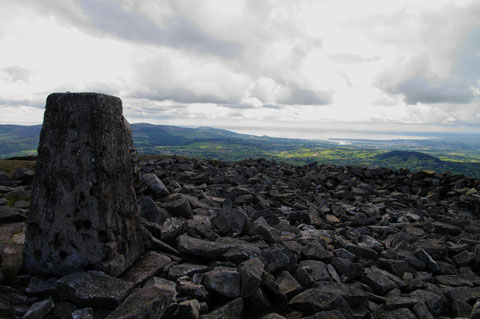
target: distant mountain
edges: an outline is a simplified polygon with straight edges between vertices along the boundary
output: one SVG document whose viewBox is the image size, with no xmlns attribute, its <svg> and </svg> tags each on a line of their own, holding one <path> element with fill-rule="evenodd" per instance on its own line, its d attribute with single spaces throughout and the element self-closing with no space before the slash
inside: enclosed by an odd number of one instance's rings
<svg viewBox="0 0 480 319">
<path fill-rule="evenodd" d="M 396 163 L 405 162 L 417 162 L 433 164 L 441 164 L 444 162 L 439 159 L 433 156 L 424 153 L 412 151 L 392 151 L 390 152 L 376 155 L 377 159 L 385 161 L 391 161 Z"/>
<path fill-rule="evenodd" d="M 398 169 L 403 168 L 408 168 L 414 170 L 432 170 L 442 172 L 446 171 L 455 172 L 460 172 L 467 175 L 480 177 L 480 163 L 469 163 L 450 161 L 444 161 L 436 157 L 424 153 L 412 151 L 392 151 L 386 153 L 375 155 L 371 164 L 374 165 L 385 166 Z"/>
<path fill-rule="evenodd" d="M 175 126 L 155 125 L 144 123 L 131 124 L 133 138 L 135 146 L 140 154 L 158 154 L 165 153 L 164 147 L 173 146 L 180 147 L 194 144 L 199 142 L 238 145 L 242 147 L 248 146 L 264 150 L 281 147 L 288 147 L 294 145 L 313 145 L 318 146 L 326 143 L 303 140 L 280 138 L 276 138 L 235 133 L 227 130 L 207 127 L 189 128 Z M 0 125 L 0 158 L 6 158 L 18 156 L 26 156 L 35 155 L 37 151 L 40 133 L 42 125 L 29 126 L 11 125 Z"/>
<path fill-rule="evenodd" d="M 134 124 L 131 124 L 133 137 L 136 146 L 144 147 L 147 146 L 156 146 L 160 145 L 165 146 L 176 146 L 187 145 L 194 142 L 207 139 L 238 138 L 244 137 L 245 135 L 236 133 L 226 130 L 206 127 L 194 128 L 188 128 L 173 126 L 155 125 L 144 123 L 138 123 Z"/>
<path fill-rule="evenodd" d="M 480 163 L 479 142 L 476 140 L 467 145 L 462 144 L 461 138 L 456 145 L 454 140 L 409 140 L 407 146 L 405 140 L 379 141 L 362 140 L 361 144 L 342 145 L 329 141 L 322 141 L 268 137 L 234 133 L 228 130 L 205 127 L 193 128 L 138 123 L 131 124 L 134 144 L 138 152 L 145 155 L 174 155 L 231 161 L 236 161 L 248 158 L 268 158 L 300 165 L 304 165 L 313 162 L 326 163 L 338 165 L 360 165 L 389 167 L 394 169 L 407 168 L 414 170 L 432 170 L 440 172 L 448 171 L 480 178 Z M 41 126 L 0 125 L 0 158 L 36 155 Z"/>
<path fill-rule="evenodd" d="M 11 125 L 0 125 L 0 158 L 19 156 L 35 155 L 37 152 L 39 137 L 42 126 L 40 125 L 31 126 Z"/>
</svg>

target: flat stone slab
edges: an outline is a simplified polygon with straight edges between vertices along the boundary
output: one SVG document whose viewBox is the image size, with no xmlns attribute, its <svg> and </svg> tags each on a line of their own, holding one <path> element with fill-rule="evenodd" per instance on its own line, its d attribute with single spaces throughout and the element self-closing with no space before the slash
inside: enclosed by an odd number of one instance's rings
<svg viewBox="0 0 480 319">
<path fill-rule="evenodd" d="M 18 210 L 20 209 L 16 209 L 8 206 L 0 206 L 0 224 L 6 224 L 11 223 L 22 222 L 26 220 L 27 216 L 23 213 Z"/>
<path fill-rule="evenodd" d="M 173 266 L 169 268 L 168 273 L 168 277 L 173 278 L 177 278 L 183 276 L 189 276 L 195 273 L 203 272 L 209 269 L 208 268 L 208 267 L 204 265 L 195 264 L 189 263 L 185 263 L 181 264 L 178 264 Z"/>
<path fill-rule="evenodd" d="M 229 244 L 219 243 L 211 241 L 200 239 L 194 238 L 187 235 L 182 235 L 177 238 L 177 249 L 182 252 L 192 255 L 205 258 L 217 258 L 222 256 L 226 251 L 234 246 Z"/>
<path fill-rule="evenodd" d="M 348 304 L 341 296 L 324 291 L 321 289 L 314 289 L 308 289 L 301 293 L 295 296 L 289 301 L 289 305 L 294 309 L 304 312 L 307 314 L 314 314 L 321 311 L 337 310 L 341 312 L 345 318 L 353 318 L 352 312 Z"/>
<path fill-rule="evenodd" d="M 47 300 L 40 301 L 33 304 L 24 315 L 23 318 L 26 319 L 36 319 L 45 317 L 47 314 L 53 310 L 55 306 L 54 302 L 50 299 L 45 299 Z"/>
<path fill-rule="evenodd" d="M 162 271 L 163 267 L 170 263 L 171 259 L 168 257 L 153 251 L 148 251 L 141 256 L 136 262 L 136 263 L 129 268 L 120 278 L 126 282 L 130 287 L 134 287 L 151 277 Z"/>
<path fill-rule="evenodd" d="M 106 319 L 119 319 L 142 318 L 162 318 L 167 308 L 173 300 L 174 296 L 170 290 L 166 289 L 163 290 L 156 286 L 145 288 L 143 288 L 129 296 L 124 302 L 109 315 Z"/>
<path fill-rule="evenodd" d="M 240 275 L 235 268 L 225 267 L 217 267 L 209 272 L 205 273 L 202 282 L 204 286 L 208 289 L 216 292 L 226 297 L 231 298 L 235 298 L 240 296 L 240 288 L 241 282 Z"/>
<path fill-rule="evenodd" d="M 57 294 L 63 298 L 83 307 L 114 308 L 118 306 L 128 294 L 129 286 L 125 281 L 118 279 L 96 271 L 91 271 L 87 272 L 71 274 L 63 277 L 57 281 Z"/>
<path fill-rule="evenodd" d="M 211 312 L 209 314 L 201 315 L 199 319 L 217 319 L 221 318 L 228 319 L 242 319 L 242 313 L 244 305 L 243 298 L 239 297 Z"/>
<path fill-rule="evenodd" d="M 25 292 L 29 295 L 36 296 L 43 296 L 47 295 L 52 294 L 56 291 L 57 285 L 57 279 L 55 278 L 50 278 L 47 280 L 43 280 L 37 277 L 32 277 L 29 282 L 28 286 L 25 288 Z"/>
</svg>

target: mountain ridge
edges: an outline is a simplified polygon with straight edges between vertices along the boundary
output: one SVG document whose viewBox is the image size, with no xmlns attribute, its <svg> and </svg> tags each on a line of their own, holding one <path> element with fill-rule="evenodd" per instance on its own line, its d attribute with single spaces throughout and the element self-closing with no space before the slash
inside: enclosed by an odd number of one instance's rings
<svg viewBox="0 0 480 319">
<path fill-rule="evenodd" d="M 476 153 L 474 145 L 457 151 L 455 142 L 447 141 L 443 144 L 437 140 L 427 141 L 409 141 L 407 145 L 405 140 L 398 141 L 382 142 L 374 140 L 350 145 L 340 145 L 332 141 L 325 141 L 259 136 L 237 133 L 227 130 L 208 127 L 191 128 L 168 125 L 157 125 L 146 123 L 131 123 L 134 145 L 139 153 L 145 155 L 174 155 L 230 161 L 237 161 L 248 158 L 266 158 L 284 161 L 292 164 L 303 165 L 314 162 L 341 165 L 363 165 L 376 167 L 407 168 L 414 170 L 432 170 L 440 172 L 449 171 L 475 177 L 480 177 L 480 154 Z M 15 125 L 0 125 L 0 158 L 27 156 L 35 155 L 42 125 L 27 126 Z M 462 144 L 458 144 L 461 149 Z"/>
</svg>

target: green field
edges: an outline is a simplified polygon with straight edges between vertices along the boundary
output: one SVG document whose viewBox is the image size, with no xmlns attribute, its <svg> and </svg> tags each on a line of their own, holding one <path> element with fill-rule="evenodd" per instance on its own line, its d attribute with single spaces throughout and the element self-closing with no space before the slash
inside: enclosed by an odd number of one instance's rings
<svg viewBox="0 0 480 319">
<path fill-rule="evenodd" d="M 209 128 L 189 128 L 143 124 L 132 124 L 133 139 L 138 152 L 143 155 L 179 155 L 189 157 L 234 161 L 250 158 L 266 158 L 298 165 L 304 165 L 313 162 L 341 165 L 359 165 L 388 167 L 396 169 L 405 168 L 413 170 L 433 170 L 439 172 L 448 171 L 474 177 L 480 178 L 480 135 L 454 134 L 436 134 L 424 139 L 396 140 L 341 140 L 348 145 L 342 145 L 336 140 L 323 141 L 277 138 L 240 134 L 225 130 Z M 36 150 L 41 126 L 28 126 L 0 125 L 0 158 L 36 154 Z"/>
</svg>

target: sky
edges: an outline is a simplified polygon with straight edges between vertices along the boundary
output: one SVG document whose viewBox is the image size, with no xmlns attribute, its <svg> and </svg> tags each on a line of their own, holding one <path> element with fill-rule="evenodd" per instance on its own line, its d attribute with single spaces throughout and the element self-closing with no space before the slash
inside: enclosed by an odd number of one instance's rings
<svg viewBox="0 0 480 319">
<path fill-rule="evenodd" d="M 422 132 L 480 132 L 480 0 L 361 0 L 80 0 L 0 0 L 0 124 L 38 124 L 42 122 L 46 97 L 53 92 L 101 92 L 122 98 L 125 116 L 131 123 L 140 122 L 171 125 L 220 127 L 250 133 L 304 138 L 301 132 L 328 130 Z"/>
</svg>

